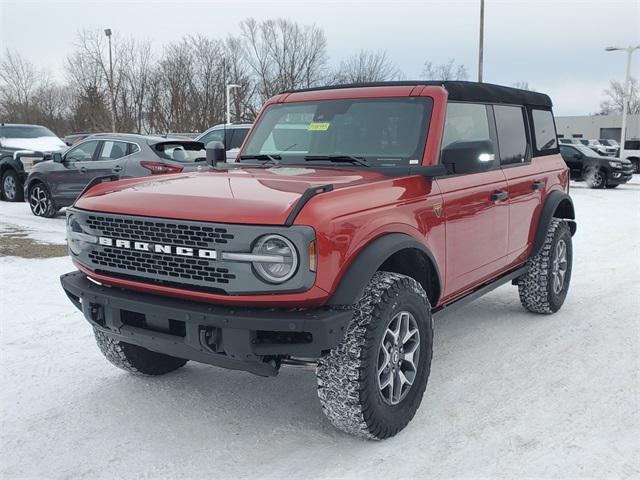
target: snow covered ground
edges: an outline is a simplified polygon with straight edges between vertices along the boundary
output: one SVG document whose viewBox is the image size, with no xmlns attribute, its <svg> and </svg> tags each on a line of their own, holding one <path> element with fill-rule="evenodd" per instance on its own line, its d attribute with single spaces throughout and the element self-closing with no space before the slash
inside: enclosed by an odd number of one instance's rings
<svg viewBox="0 0 640 480">
<path fill-rule="evenodd" d="M 115 369 L 102 357 L 94 343 L 89 326 L 61 292 L 57 276 L 73 268 L 66 257 L 42 259 L 0 257 L 1 427 L 0 478 L 17 478 L 425 478 L 430 477 L 461 478 L 640 478 L 640 180 L 613 190 L 591 190 L 578 183 L 571 186 L 579 223 L 574 243 L 575 258 L 571 289 L 563 309 L 555 316 L 536 316 L 521 309 L 515 287 L 505 286 L 436 324 L 432 373 L 421 408 L 406 430 L 389 441 L 373 442 L 350 438 L 333 429 L 320 412 L 312 371 L 285 368 L 277 378 L 267 379 L 193 363 L 162 378 L 138 378 Z M 0 217 L 5 229 L 25 228 L 34 239 L 61 242 L 64 238 L 64 218 L 45 220 L 33 218 L 25 205 L 0 204 Z"/>
</svg>

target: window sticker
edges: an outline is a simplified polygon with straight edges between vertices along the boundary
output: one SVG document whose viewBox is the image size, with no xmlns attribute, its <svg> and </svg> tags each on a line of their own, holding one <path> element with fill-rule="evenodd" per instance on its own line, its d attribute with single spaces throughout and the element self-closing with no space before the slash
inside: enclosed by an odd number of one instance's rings
<svg viewBox="0 0 640 480">
<path fill-rule="evenodd" d="M 328 122 L 311 122 L 308 127 L 308 131 L 326 131 L 330 128 L 330 123 Z"/>
</svg>

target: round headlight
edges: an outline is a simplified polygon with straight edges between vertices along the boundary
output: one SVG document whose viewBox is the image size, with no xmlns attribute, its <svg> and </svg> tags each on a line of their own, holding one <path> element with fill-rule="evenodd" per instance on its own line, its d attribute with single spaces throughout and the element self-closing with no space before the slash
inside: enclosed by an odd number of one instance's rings
<svg viewBox="0 0 640 480">
<path fill-rule="evenodd" d="M 75 255 L 79 255 L 83 249 L 87 248 L 87 244 L 92 244 L 97 242 L 97 237 L 86 233 L 73 214 L 69 214 L 67 217 L 67 242 L 69 250 Z"/>
<path fill-rule="evenodd" d="M 273 283 L 281 283 L 289 279 L 295 274 L 298 264 L 298 254 L 293 244 L 285 238 L 279 235 L 271 234 L 259 238 L 254 247 L 252 253 L 264 257 L 258 261 L 254 261 L 253 265 L 258 275 L 268 282 Z"/>
</svg>

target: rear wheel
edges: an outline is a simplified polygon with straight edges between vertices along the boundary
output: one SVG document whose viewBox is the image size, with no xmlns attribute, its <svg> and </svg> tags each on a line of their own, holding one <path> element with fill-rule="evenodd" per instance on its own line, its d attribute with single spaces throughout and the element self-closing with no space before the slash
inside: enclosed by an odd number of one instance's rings
<svg viewBox="0 0 640 480">
<path fill-rule="evenodd" d="M 549 314 L 557 312 L 565 301 L 570 282 L 572 267 L 572 244 L 571 233 L 567 222 L 560 219 L 554 218 L 550 225 L 542 248 L 539 253 L 528 261 L 528 270 L 526 274 L 518 278 L 518 287 L 520 299 L 523 306 L 528 310 L 535 313 Z"/>
<path fill-rule="evenodd" d="M 57 211 L 58 211 L 48 190 L 44 184 L 40 183 L 36 183 L 29 188 L 28 198 L 31 210 L 34 215 L 44 217 L 50 218 L 56 215 Z"/>
<path fill-rule="evenodd" d="M 154 376 L 161 375 L 174 371 L 186 364 L 187 360 L 182 359 L 151 351 L 139 346 L 119 341 L 99 331 L 94 329 L 94 334 L 99 348 L 108 361 L 117 367 L 134 374 Z"/>
<path fill-rule="evenodd" d="M 347 433 L 368 438 L 381 439 L 393 436 L 403 429 L 414 416 L 421 402 L 428 378 L 431 364 L 433 334 L 430 304 L 423 288 L 413 278 L 389 272 L 379 272 L 374 275 L 360 300 L 354 307 L 354 315 L 341 344 L 333 348 L 330 353 L 319 361 L 317 369 L 318 394 L 324 413 L 336 427 Z"/>
<path fill-rule="evenodd" d="M 7 201 L 14 202 L 19 202 L 24 200 L 24 195 L 22 190 L 23 186 L 18 177 L 18 176 L 14 169 L 8 168 L 2 176 L 1 189 L 2 198 Z"/>
</svg>

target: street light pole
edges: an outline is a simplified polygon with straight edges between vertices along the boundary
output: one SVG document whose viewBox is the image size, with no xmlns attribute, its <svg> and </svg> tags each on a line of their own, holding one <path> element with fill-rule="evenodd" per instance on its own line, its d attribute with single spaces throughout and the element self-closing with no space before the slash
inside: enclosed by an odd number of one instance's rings
<svg viewBox="0 0 640 480">
<path fill-rule="evenodd" d="M 112 46 L 111 37 L 112 33 L 111 29 L 107 28 L 104 32 L 108 39 L 109 47 L 109 86 L 111 106 L 111 131 L 115 133 L 116 132 L 115 121 L 115 101 L 113 89 L 113 75 L 112 52 Z"/>
<path fill-rule="evenodd" d="M 238 88 L 240 88 L 240 85 L 234 84 L 227 84 L 226 87 L 226 123 L 229 124 L 231 123 L 230 100 L 230 93 L 231 89 Z"/>
<path fill-rule="evenodd" d="M 480 0 L 480 19 L 479 42 L 479 48 L 478 71 L 478 82 L 482 83 L 483 79 L 483 48 L 484 38 L 483 40 L 484 34 L 484 0 Z"/>
<path fill-rule="evenodd" d="M 628 107 L 630 92 L 630 77 L 632 54 L 634 51 L 640 49 L 640 45 L 635 46 L 630 46 L 625 48 L 619 47 L 606 47 L 605 51 L 609 52 L 614 51 L 627 51 L 627 58 L 625 80 L 623 98 L 623 106 L 621 132 L 620 147 L 620 157 L 622 160 L 626 138 L 626 130 Z"/>
</svg>

